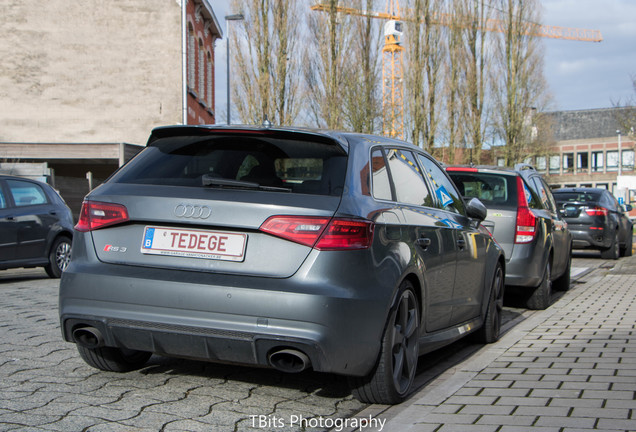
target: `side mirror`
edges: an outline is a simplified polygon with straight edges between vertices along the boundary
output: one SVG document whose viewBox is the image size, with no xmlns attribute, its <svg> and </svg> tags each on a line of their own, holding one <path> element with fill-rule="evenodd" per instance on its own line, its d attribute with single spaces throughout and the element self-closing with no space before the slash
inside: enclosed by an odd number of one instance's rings
<svg viewBox="0 0 636 432">
<path fill-rule="evenodd" d="M 476 198 L 472 198 L 468 202 L 466 206 L 467 216 L 473 219 L 475 219 L 481 222 L 486 219 L 487 215 L 487 209 L 484 205 L 480 200 Z"/>
</svg>

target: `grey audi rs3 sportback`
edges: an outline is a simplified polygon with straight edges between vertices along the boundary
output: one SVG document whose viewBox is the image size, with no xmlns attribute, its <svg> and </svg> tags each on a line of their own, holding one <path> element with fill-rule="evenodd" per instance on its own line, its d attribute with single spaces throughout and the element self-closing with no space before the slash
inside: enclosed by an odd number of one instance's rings
<svg viewBox="0 0 636 432">
<path fill-rule="evenodd" d="M 479 223 L 486 218 L 486 208 L 476 199 L 465 203 L 447 174 L 431 156 L 411 144 L 378 136 L 299 129 L 220 126 L 178 126 L 153 129 L 146 149 L 85 198 L 73 243 L 72 260 L 61 279 L 59 307 L 63 339 L 75 343 L 82 358 L 90 365 L 101 370 L 122 372 L 142 368 L 152 354 L 275 368 L 289 373 L 308 369 L 348 376 L 353 395 L 366 403 L 398 404 L 410 393 L 419 356 L 471 333 L 484 343 L 498 340 L 501 321 L 505 264 L 502 249 Z"/>
</svg>

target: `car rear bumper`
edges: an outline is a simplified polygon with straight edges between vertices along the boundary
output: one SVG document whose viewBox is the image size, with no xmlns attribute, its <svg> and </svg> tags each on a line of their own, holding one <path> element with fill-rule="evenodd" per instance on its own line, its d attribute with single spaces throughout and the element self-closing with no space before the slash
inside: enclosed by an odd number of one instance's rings
<svg viewBox="0 0 636 432">
<path fill-rule="evenodd" d="M 506 285 L 532 288 L 536 287 L 541 283 L 546 266 L 546 261 L 547 257 L 543 253 L 546 248 L 540 247 L 534 243 L 515 245 L 512 256 L 507 260 L 505 280 Z"/>
<path fill-rule="evenodd" d="M 151 352 L 159 355 L 194 359 L 225 363 L 266 366 L 270 366 L 269 354 L 286 349 L 294 349 L 303 353 L 309 358 L 311 367 L 319 371 L 332 371 L 329 361 L 324 354 L 322 347 L 313 340 L 265 333 L 236 331 L 207 327 L 200 327 L 145 321 L 66 314 L 61 317 L 64 324 L 64 336 L 67 341 L 74 342 L 71 337 L 73 328 L 90 327 L 96 328 L 104 338 L 105 345 Z M 345 369 L 335 373 L 353 374 Z"/>
<path fill-rule="evenodd" d="M 611 243 L 611 237 L 605 235 L 606 230 L 574 230 L 570 228 L 573 239 L 573 249 L 604 249 L 610 247 Z"/>
<path fill-rule="evenodd" d="M 289 348 L 301 351 L 310 359 L 311 367 L 317 371 L 359 376 L 367 374 L 376 362 L 392 290 L 375 289 L 370 280 L 361 275 L 350 275 L 340 284 L 319 272 L 308 271 L 287 279 L 274 279 L 231 276 L 117 265 L 90 265 L 75 262 L 64 272 L 60 287 L 60 319 L 64 339 L 73 343 L 73 330 L 82 327 L 96 327 L 102 335 L 105 346 L 142 350 L 161 355 L 249 365 L 269 366 L 268 355 L 280 349 Z"/>
</svg>

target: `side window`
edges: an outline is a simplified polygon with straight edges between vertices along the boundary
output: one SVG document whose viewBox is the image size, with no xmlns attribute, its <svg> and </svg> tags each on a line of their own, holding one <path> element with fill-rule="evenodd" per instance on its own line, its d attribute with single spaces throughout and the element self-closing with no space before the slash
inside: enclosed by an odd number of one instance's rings
<svg viewBox="0 0 636 432">
<path fill-rule="evenodd" d="M 7 207 L 7 205 L 6 200 L 4 196 L 4 193 L 1 188 L 0 191 L 0 209 L 3 209 Z"/>
<path fill-rule="evenodd" d="M 543 208 L 552 212 L 552 213 L 556 213 L 556 206 L 551 198 L 552 198 L 551 194 L 543 182 L 539 177 L 533 177 L 531 180 L 539 197 L 541 204 Z"/>
<path fill-rule="evenodd" d="M 421 171 L 411 152 L 399 149 L 387 149 L 387 158 L 396 194 L 396 200 L 401 203 L 422 206 L 432 206 L 433 202 L 431 195 L 422 175 Z"/>
<path fill-rule="evenodd" d="M 380 200 L 392 200 L 391 186 L 387 169 L 384 157 L 380 149 L 374 149 L 371 155 L 371 164 L 372 170 L 371 172 L 373 197 Z"/>
<path fill-rule="evenodd" d="M 540 180 L 544 188 L 547 192 L 548 199 L 551 210 L 553 213 L 558 214 L 558 207 L 555 200 L 550 188 L 545 182 L 542 178 Z"/>
<path fill-rule="evenodd" d="M 529 185 L 522 177 L 520 177 L 522 182 L 523 187 L 525 196 L 525 200 L 529 208 L 536 209 L 540 209 L 544 208 L 540 200 L 535 191 L 536 186 L 533 184 Z"/>
<path fill-rule="evenodd" d="M 47 203 L 47 199 L 45 193 L 39 185 L 33 183 L 17 180 L 8 180 L 7 183 L 11 192 L 14 202 L 16 206 L 23 206 L 43 204 Z"/>
<path fill-rule="evenodd" d="M 430 159 L 422 154 L 418 154 L 418 158 L 434 190 L 437 200 L 443 209 L 461 214 L 465 214 L 465 208 L 462 199 L 455 186 L 443 171 Z"/>
</svg>

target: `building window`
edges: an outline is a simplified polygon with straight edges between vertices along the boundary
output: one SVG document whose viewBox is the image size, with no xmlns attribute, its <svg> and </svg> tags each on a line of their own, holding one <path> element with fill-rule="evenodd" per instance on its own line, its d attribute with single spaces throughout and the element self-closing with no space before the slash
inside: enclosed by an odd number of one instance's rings
<svg viewBox="0 0 636 432">
<path fill-rule="evenodd" d="M 577 172 L 583 172 L 583 171 L 587 172 L 589 168 L 589 153 L 585 152 L 586 153 L 578 153 L 577 156 Z"/>
<path fill-rule="evenodd" d="M 199 51 L 198 52 L 198 64 L 199 68 L 198 69 L 198 93 L 199 99 L 203 100 L 205 96 L 205 53 L 203 47 L 203 43 L 201 39 L 199 39 L 198 44 Z"/>
<path fill-rule="evenodd" d="M 536 166 L 537 170 L 541 172 L 545 172 L 547 167 L 547 163 L 546 156 L 537 156 L 536 161 Z"/>
<path fill-rule="evenodd" d="M 212 57 L 210 51 L 207 54 L 207 62 L 206 66 L 207 70 L 206 79 L 206 85 L 207 91 L 206 96 L 207 104 L 211 109 L 213 105 L 213 97 L 212 93 L 213 83 L 213 74 Z"/>
<path fill-rule="evenodd" d="M 571 173 L 573 172 L 574 164 L 574 154 L 572 153 L 564 153 L 563 156 L 563 173 Z"/>
<path fill-rule="evenodd" d="M 596 188 L 605 189 L 607 190 L 608 188 L 608 184 L 606 183 L 597 183 L 596 186 Z"/>
<path fill-rule="evenodd" d="M 531 165 L 533 164 L 533 159 L 532 157 L 528 157 L 523 160 L 523 163 Z"/>
<path fill-rule="evenodd" d="M 187 83 L 189 88 L 194 89 L 195 83 L 195 41 L 194 32 L 191 22 L 188 25 L 188 30 L 187 63 Z"/>
<path fill-rule="evenodd" d="M 606 155 L 607 159 L 606 168 L 607 166 L 607 171 L 617 171 L 618 169 L 618 151 L 608 151 Z"/>
<path fill-rule="evenodd" d="M 634 170 L 634 151 L 632 150 L 624 150 L 621 152 L 622 164 L 622 168 L 623 170 L 632 171 Z"/>
<path fill-rule="evenodd" d="M 604 154 L 601 150 L 597 152 L 593 152 L 592 155 L 591 168 L 592 166 L 592 172 L 602 172 L 604 168 Z"/>
<path fill-rule="evenodd" d="M 505 165 L 505 158 L 501 157 L 497 157 L 497 166 L 502 167 L 506 166 Z"/>
<path fill-rule="evenodd" d="M 558 155 L 554 155 L 549 157 L 549 173 L 552 174 L 559 174 L 560 170 L 560 156 Z"/>
</svg>

